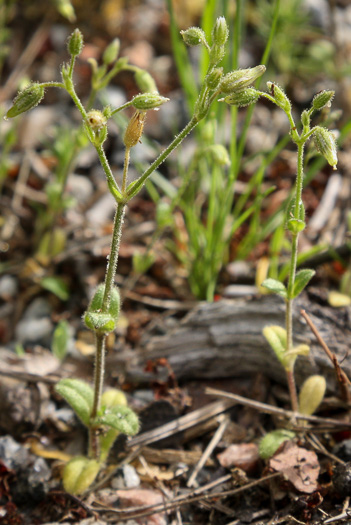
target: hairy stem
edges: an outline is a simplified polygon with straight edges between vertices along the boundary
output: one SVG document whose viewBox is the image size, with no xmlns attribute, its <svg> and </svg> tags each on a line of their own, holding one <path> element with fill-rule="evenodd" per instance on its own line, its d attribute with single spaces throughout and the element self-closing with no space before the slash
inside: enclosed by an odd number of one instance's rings
<svg viewBox="0 0 351 525">
<path fill-rule="evenodd" d="M 292 325 L 293 295 L 296 273 L 298 246 L 298 232 L 292 234 L 292 241 L 289 276 L 287 293 L 286 308 L 286 314 L 287 354 L 293 349 L 293 329 Z M 295 202 L 294 217 L 299 220 L 299 208 L 302 195 L 303 183 L 303 164 L 304 142 L 297 143 L 298 149 L 297 176 L 296 185 Z M 296 389 L 293 370 L 287 371 L 287 376 L 292 408 L 294 411 L 298 411 L 298 405 Z"/>
</svg>

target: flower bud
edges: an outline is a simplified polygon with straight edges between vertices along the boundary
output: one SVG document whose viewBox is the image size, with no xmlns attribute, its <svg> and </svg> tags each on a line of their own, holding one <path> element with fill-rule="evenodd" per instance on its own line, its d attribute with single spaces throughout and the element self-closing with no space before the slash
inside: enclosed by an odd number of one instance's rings
<svg viewBox="0 0 351 525">
<path fill-rule="evenodd" d="M 278 85 L 271 82 L 267 82 L 267 86 L 273 98 L 274 98 L 277 105 L 286 112 L 290 112 L 291 110 L 291 104 L 288 98 L 284 92 Z"/>
<path fill-rule="evenodd" d="M 309 128 L 310 124 L 310 116 L 307 110 L 304 110 L 301 115 L 301 121 L 304 128 Z"/>
<path fill-rule="evenodd" d="M 229 166 L 231 163 L 229 155 L 227 149 L 221 144 L 215 144 L 208 147 L 207 151 L 209 151 L 212 156 L 215 163 L 221 166 Z"/>
<path fill-rule="evenodd" d="M 325 128 L 317 125 L 313 134 L 315 143 L 318 151 L 322 154 L 329 164 L 335 169 L 337 164 L 337 150 L 335 140 L 333 134 Z"/>
<path fill-rule="evenodd" d="M 212 44 L 215 44 L 219 46 L 224 46 L 228 39 L 229 33 L 228 27 L 226 21 L 224 17 L 218 17 L 212 31 Z"/>
<path fill-rule="evenodd" d="M 312 103 L 312 107 L 316 110 L 319 110 L 325 107 L 329 107 L 331 106 L 331 102 L 334 96 L 335 92 L 333 91 L 322 91 L 314 96 Z"/>
<path fill-rule="evenodd" d="M 146 116 L 146 111 L 139 112 L 141 111 L 136 111 L 133 115 L 129 122 L 125 132 L 124 139 L 124 143 L 127 148 L 131 148 L 135 146 L 139 141 L 142 135 Z"/>
<path fill-rule="evenodd" d="M 39 104 L 42 99 L 44 95 L 44 88 L 38 83 L 32 83 L 26 88 L 17 95 L 13 102 L 12 107 L 8 111 L 5 118 L 12 118 L 17 116 L 33 108 Z"/>
<path fill-rule="evenodd" d="M 160 108 L 159 107 L 170 99 L 163 97 L 157 93 L 146 93 L 140 94 L 134 97 L 132 101 L 132 104 L 135 109 L 143 111 Z"/>
<path fill-rule="evenodd" d="M 115 38 L 106 48 L 103 54 L 102 60 L 105 65 L 109 65 L 116 61 L 117 58 L 119 53 L 120 46 L 120 42 L 118 38 Z"/>
<path fill-rule="evenodd" d="M 144 93 L 156 93 L 158 92 L 156 84 L 154 80 L 150 74 L 146 71 L 141 69 L 138 69 L 135 74 L 135 80 L 140 90 Z"/>
<path fill-rule="evenodd" d="M 221 68 L 215 68 L 206 76 L 205 81 L 205 82 L 210 89 L 215 90 L 218 86 L 221 80 L 223 73 L 223 68 L 219 67 Z"/>
<path fill-rule="evenodd" d="M 248 88 L 238 92 L 234 92 L 223 99 L 220 99 L 230 105 L 241 107 L 245 107 L 246 106 L 257 102 L 260 96 L 259 92 L 253 88 Z"/>
<path fill-rule="evenodd" d="M 266 69 L 264 65 L 255 66 L 257 67 L 234 71 L 227 74 L 223 77 L 220 86 L 221 92 L 228 94 L 241 91 L 248 87 L 258 78 L 264 73 Z"/>
<path fill-rule="evenodd" d="M 206 39 L 204 31 L 198 27 L 191 27 L 184 31 L 180 31 L 180 33 L 186 45 L 191 46 L 197 46 L 206 42 Z"/>
<path fill-rule="evenodd" d="M 84 43 L 83 42 L 83 36 L 79 29 L 75 29 L 73 33 L 70 36 L 68 40 L 67 46 L 69 54 L 73 57 L 75 57 L 79 56 L 83 48 Z"/>
<path fill-rule="evenodd" d="M 102 112 L 98 110 L 92 110 L 88 112 L 86 121 L 88 125 L 94 132 L 96 131 L 100 131 L 106 124 L 106 118 Z"/>
</svg>

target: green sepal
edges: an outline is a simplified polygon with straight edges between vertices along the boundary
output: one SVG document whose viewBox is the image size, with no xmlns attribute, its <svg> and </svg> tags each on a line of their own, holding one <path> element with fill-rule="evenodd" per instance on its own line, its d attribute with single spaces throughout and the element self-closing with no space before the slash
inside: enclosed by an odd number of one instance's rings
<svg viewBox="0 0 351 525">
<path fill-rule="evenodd" d="M 267 459 L 271 458 L 282 444 L 286 441 L 292 440 L 295 436 L 295 433 L 291 431 L 283 429 L 279 429 L 268 433 L 260 440 L 259 445 L 259 454 L 262 459 Z"/>
<path fill-rule="evenodd" d="M 291 298 L 293 299 L 297 297 L 303 290 L 315 274 L 315 271 L 311 269 L 303 269 L 298 272 L 295 277 L 295 280 Z"/>
<path fill-rule="evenodd" d="M 287 229 L 294 234 L 297 234 L 304 230 L 306 226 L 305 222 L 299 219 L 294 218 L 287 220 Z"/>
<path fill-rule="evenodd" d="M 65 466 L 62 477 L 63 479 L 63 484 L 65 491 L 71 494 L 76 495 L 82 494 L 86 490 L 87 490 L 94 481 L 99 472 L 101 465 L 97 460 L 89 459 L 83 456 L 77 456 L 70 460 Z"/>
<path fill-rule="evenodd" d="M 44 87 L 38 83 L 32 83 L 22 91 L 18 93 L 14 100 L 11 108 L 7 112 L 5 118 L 13 118 L 37 106 L 41 101 L 44 96 Z"/>
<path fill-rule="evenodd" d="M 102 334 L 108 333 L 114 330 L 119 316 L 120 308 L 120 295 L 117 287 L 112 287 L 110 298 L 110 304 L 106 312 L 102 311 L 103 302 L 105 289 L 105 285 L 101 283 L 98 287 L 84 315 L 84 322 L 87 327 L 97 333 Z"/>
<path fill-rule="evenodd" d="M 128 407 L 120 405 L 109 408 L 105 413 L 91 421 L 92 425 L 98 427 L 102 426 L 106 426 L 114 429 L 122 433 L 129 435 L 134 435 L 138 432 L 139 428 L 139 423 L 138 418 L 134 411 Z"/>
<path fill-rule="evenodd" d="M 61 379 L 55 386 L 55 391 L 60 394 L 73 409 L 85 426 L 90 427 L 90 416 L 93 405 L 94 394 L 92 389 L 86 382 L 76 379 L 68 379 Z"/>
<path fill-rule="evenodd" d="M 269 278 L 264 280 L 260 285 L 272 292 L 284 298 L 287 298 L 287 290 L 284 284 L 276 279 Z"/>
<path fill-rule="evenodd" d="M 97 312 L 86 312 L 84 316 L 84 322 L 87 327 L 88 328 L 93 331 L 100 334 L 106 334 L 111 332 L 115 329 L 116 325 L 116 320 L 112 316 L 107 313 Z"/>
<path fill-rule="evenodd" d="M 279 326 L 274 325 L 272 326 L 266 326 L 263 330 L 263 334 L 266 339 L 275 353 L 278 359 L 286 369 L 286 360 L 287 338 L 287 334 L 285 329 Z"/>
</svg>

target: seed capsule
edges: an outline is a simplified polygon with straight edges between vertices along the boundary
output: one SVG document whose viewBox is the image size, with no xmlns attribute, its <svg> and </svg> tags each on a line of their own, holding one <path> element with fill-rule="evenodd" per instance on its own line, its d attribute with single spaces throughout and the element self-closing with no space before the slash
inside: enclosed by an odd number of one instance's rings
<svg viewBox="0 0 351 525">
<path fill-rule="evenodd" d="M 336 169 L 337 161 L 337 150 L 335 140 L 333 134 L 325 128 L 317 126 L 313 135 L 316 146 L 318 150 L 324 157 L 333 168 Z"/>
<path fill-rule="evenodd" d="M 73 57 L 79 56 L 83 48 L 83 36 L 79 29 L 75 29 L 74 31 L 69 38 L 67 46 L 69 54 Z"/>
<path fill-rule="evenodd" d="M 33 83 L 30 85 L 17 95 L 13 102 L 13 106 L 9 109 L 6 115 L 6 118 L 12 118 L 17 116 L 33 108 L 39 104 L 42 99 L 44 95 L 44 88 L 38 83 Z"/>
<path fill-rule="evenodd" d="M 220 86 L 221 92 L 225 94 L 233 94 L 231 93 L 242 91 L 248 87 L 258 78 L 264 73 L 266 69 L 264 65 L 258 65 L 257 67 L 251 68 L 241 70 L 233 71 L 229 73 L 223 77 Z"/>
<path fill-rule="evenodd" d="M 315 110 L 319 110 L 325 107 L 329 107 L 331 106 L 331 102 L 334 96 L 335 92 L 333 91 L 323 91 L 317 94 L 316 94 L 314 98 L 313 97 L 312 105 Z"/>
<path fill-rule="evenodd" d="M 144 124 L 146 116 L 146 111 L 136 111 L 133 115 L 129 123 L 125 132 L 124 139 L 124 143 L 127 148 L 131 148 L 138 144 L 143 132 Z"/>
</svg>

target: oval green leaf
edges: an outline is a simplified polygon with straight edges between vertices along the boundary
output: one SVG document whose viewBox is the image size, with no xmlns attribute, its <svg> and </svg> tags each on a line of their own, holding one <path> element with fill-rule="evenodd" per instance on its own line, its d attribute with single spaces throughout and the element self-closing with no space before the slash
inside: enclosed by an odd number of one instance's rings
<svg viewBox="0 0 351 525">
<path fill-rule="evenodd" d="M 86 382 L 76 379 L 64 379 L 55 385 L 55 389 L 67 402 L 73 409 L 77 415 L 86 426 L 89 426 L 91 410 L 92 410 L 94 395 L 92 388 Z"/>
</svg>

